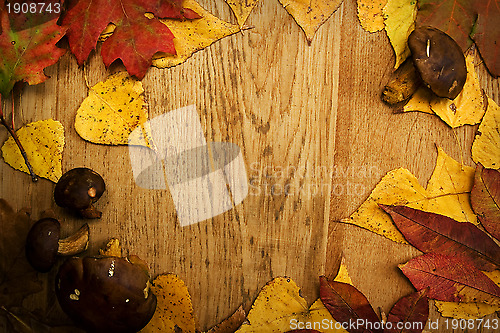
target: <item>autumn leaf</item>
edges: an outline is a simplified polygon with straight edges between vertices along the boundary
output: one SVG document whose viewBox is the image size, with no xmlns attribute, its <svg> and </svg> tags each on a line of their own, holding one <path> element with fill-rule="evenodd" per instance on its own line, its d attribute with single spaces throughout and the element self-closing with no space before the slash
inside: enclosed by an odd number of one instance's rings
<svg viewBox="0 0 500 333">
<path fill-rule="evenodd" d="M 143 128 L 142 133 L 151 133 L 145 128 L 148 118 L 148 114 L 144 97 L 144 90 L 141 82 L 131 77 L 125 72 L 119 72 L 107 78 L 106 81 L 98 83 L 89 89 L 89 96 L 83 101 L 78 110 L 75 119 L 75 129 L 82 138 L 93 143 L 113 145 L 140 145 L 148 147 L 152 146 L 152 141 L 151 136 L 135 137 L 129 137 L 133 130 L 139 126 Z"/>
<path fill-rule="evenodd" d="M 342 257 L 340 266 L 336 276 L 333 281 L 340 282 L 352 285 L 353 284 L 348 272 L 344 257 Z"/>
<path fill-rule="evenodd" d="M 122 248 L 120 243 L 118 239 L 116 238 L 111 238 L 107 243 L 104 248 L 100 249 L 99 250 L 99 255 L 104 256 L 112 256 L 121 258 L 122 256 Z M 146 269 L 149 270 L 149 268 Z"/>
<path fill-rule="evenodd" d="M 157 298 L 157 308 L 151 320 L 146 327 L 141 330 L 142 333 L 165 332 L 176 332 L 195 333 L 195 322 L 191 300 L 188 290 L 183 281 L 174 274 L 163 274 L 155 278 L 151 287 L 151 290 Z"/>
<path fill-rule="evenodd" d="M 173 42 L 174 36 L 169 29 L 156 18 L 195 19 L 200 16 L 191 10 L 182 7 L 183 0 L 124 0 L 120 1 L 106 0 L 81 0 L 72 8 L 68 11 L 62 23 L 68 27 L 67 36 L 72 53 L 76 56 L 78 64 L 82 65 L 96 45 L 100 35 L 110 22 L 117 26 L 111 37 L 103 43 L 101 53 L 105 65 L 108 66 L 117 59 L 121 60 L 130 74 L 142 79 L 152 62 L 152 56 L 158 51 L 175 54 L 176 52 Z M 156 17 L 151 19 L 145 17 L 144 13 L 152 13 Z"/>
<path fill-rule="evenodd" d="M 381 30 L 385 28 L 384 21 L 383 9 L 387 2 L 387 0 L 357 0 L 357 15 L 363 29 L 369 32 L 376 32 Z"/>
<path fill-rule="evenodd" d="M 27 296 L 42 290 L 41 282 L 38 278 L 38 274 L 29 264 L 25 256 L 25 241 L 28 233 L 33 223 L 26 209 L 15 212 L 9 204 L 5 200 L 0 198 L 0 228 L 2 231 L 0 234 L 0 264 L 0 306 L 7 309 L 13 306 L 20 306 L 23 299 Z"/>
<path fill-rule="evenodd" d="M 322 0 L 278 0 L 282 5 L 302 29 L 305 32 L 308 43 L 311 43 L 316 32 L 322 24 L 326 22 L 331 15 L 336 11 L 341 4 L 343 0 L 330 0 L 326 1 Z"/>
<path fill-rule="evenodd" d="M 160 68 L 168 68 L 182 63 L 194 53 L 209 46 L 216 41 L 223 38 L 236 33 L 240 31 L 240 27 L 221 20 L 213 15 L 202 7 L 194 0 L 185 0 L 184 7 L 190 9 L 200 14 L 202 18 L 190 21 L 182 21 L 170 19 L 163 19 L 159 20 L 171 30 L 175 37 L 174 42 L 176 54 L 169 54 L 160 52 L 153 56 L 153 66 Z"/>
<path fill-rule="evenodd" d="M 304 329 L 314 329 L 314 324 L 325 320 L 334 324 L 328 325 L 334 329 L 320 330 L 325 333 L 329 332 L 346 333 L 341 327 L 335 330 L 335 321 L 323 304 L 319 299 L 309 307 L 305 299 L 300 296 L 300 288 L 296 285 L 294 281 L 286 277 L 277 277 L 264 286 L 257 297 L 247 317 L 247 322 L 243 323 L 237 333 L 250 332 L 274 332 L 279 333 L 286 332 L 299 327 L 293 327 L 291 323 L 300 323 Z"/>
<path fill-rule="evenodd" d="M 208 330 L 207 333 L 232 333 L 236 331 L 246 319 L 246 314 L 242 305 L 229 317 L 217 325 Z"/>
<path fill-rule="evenodd" d="M 342 219 L 341 222 L 353 224 L 364 228 L 399 243 L 407 243 L 403 236 L 393 223 L 389 215 L 380 208 L 377 204 L 392 205 L 403 205 L 412 208 L 447 216 L 459 222 L 470 222 L 477 225 L 477 219 L 470 204 L 470 192 L 472 188 L 474 176 L 474 169 L 459 163 L 447 155 L 442 149 L 438 147 L 438 155 L 434 171 L 425 189 L 420 185 L 418 181 L 407 169 L 401 168 L 388 172 L 377 185 L 368 198 L 349 218 Z"/>
<path fill-rule="evenodd" d="M 30 123 L 16 131 L 17 136 L 22 144 L 35 173 L 39 176 L 55 182 L 62 176 L 62 154 L 65 142 L 64 135 L 64 128 L 60 122 L 49 119 Z M 5 161 L 14 168 L 29 174 L 28 169 L 17 145 L 12 137 L 9 137 L 2 147 L 2 154 Z"/>
<path fill-rule="evenodd" d="M 41 21 L 39 25 L 26 25 L 23 30 L 18 30 L 12 29 L 7 11 L 3 1 L 0 5 L 0 60 L 0 92 L 5 98 L 9 94 L 16 82 L 23 81 L 31 85 L 42 83 L 48 78 L 44 73 L 45 68 L 56 63 L 65 52 L 65 50 L 54 46 L 65 34 L 66 29 L 57 25 L 57 18 L 45 22 Z"/>
<path fill-rule="evenodd" d="M 381 326 L 377 324 L 380 320 L 364 295 L 353 286 L 346 283 L 334 281 L 330 281 L 323 276 L 320 279 L 320 298 L 323 303 L 335 320 L 340 323 L 358 322 L 363 320 L 363 324 L 353 328 L 349 327 L 348 331 L 351 333 L 361 333 L 366 332 L 381 333 L 382 329 L 374 329 Z M 367 329 L 372 326 L 373 329 Z"/>
<path fill-rule="evenodd" d="M 432 26 L 444 32 L 454 39 L 464 52 L 471 44 L 470 34 L 476 21 L 476 13 L 475 9 L 477 1 L 463 0 L 418 0 L 418 5 L 417 26 Z"/>
<path fill-rule="evenodd" d="M 226 0 L 226 2 L 230 7 L 234 14 L 237 20 L 239 26 L 242 27 L 246 21 L 251 12 L 260 0 Z"/>
<path fill-rule="evenodd" d="M 496 305 L 500 304 L 500 288 L 483 273 L 474 266 L 458 258 L 434 253 L 428 253 L 411 260 L 407 263 L 399 266 L 403 273 L 408 277 L 415 288 L 419 290 L 429 287 L 428 297 L 435 300 L 458 302 L 483 302 L 489 304 Z"/>
<path fill-rule="evenodd" d="M 483 0 L 473 2 L 478 13 L 477 24 L 472 37 L 476 43 L 483 59 L 490 73 L 495 76 L 500 76 L 500 63 L 498 60 L 500 53 L 500 26 L 499 22 L 500 18 L 500 0 Z"/>
<path fill-rule="evenodd" d="M 478 164 L 475 173 L 474 184 L 471 193 L 471 203 L 474 210 L 476 212 L 481 223 L 486 230 L 497 239 L 500 240 L 500 173 L 498 170 L 486 169 L 480 164 Z"/>
<path fill-rule="evenodd" d="M 383 333 L 420 333 L 425 326 L 429 316 L 429 304 L 427 296 L 427 289 L 423 289 L 413 293 L 400 299 L 392 308 L 387 318 L 386 328 Z M 410 323 L 411 328 L 407 328 L 406 323 Z M 402 328 L 398 328 L 399 323 L 403 324 Z"/>
<path fill-rule="evenodd" d="M 500 305 L 491 305 L 483 303 L 448 302 L 438 301 L 433 301 L 436 307 L 443 317 L 449 317 L 459 319 L 474 319 L 481 318 L 487 315 L 492 314 L 500 310 Z M 482 272 L 486 275 L 497 285 L 500 286 L 500 271 L 497 270 L 492 272 Z"/>
<path fill-rule="evenodd" d="M 500 107 L 490 98 L 488 98 L 488 106 L 480 125 L 472 146 L 472 159 L 477 163 L 481 163 L 484 167 L 492 169 L 500 169 Z"/>
<path fill-rule="evenodd" d="M 402 206 L 391 206 L 379 205 L 383 210 L 390 214 L 399 231 L 401 231 L 407 241 L 421 251 L 425 253 L 432 252 L 452 256 L 459 257 L 471 263 L 481 270 L 491 271 L 500 268 L 500 248 L 489 236 L 474 225 L 467 222 L 458 222 L 446 216 L 422 211 Z"/>
<path fill-rule="evenodd" d="M 388 0 L 383 10 L 385 21 L 384 20 L 386 32 L 395 54 L 395 63 L 394 68 L 398 68 L 406 59 L 411 54 L 407 43 L 408 37 L 415 28 L 415 18 L 417 14 L 417 10 L 416 1 L 400 0 Z"/>
</svg>

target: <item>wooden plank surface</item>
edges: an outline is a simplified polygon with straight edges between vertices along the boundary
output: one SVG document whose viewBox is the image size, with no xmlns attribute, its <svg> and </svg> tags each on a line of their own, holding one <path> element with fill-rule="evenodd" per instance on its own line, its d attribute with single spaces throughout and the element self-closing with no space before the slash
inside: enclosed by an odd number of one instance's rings
<svg viewBox="0 0 500 333">
<path fill-rule="evenodd" d="M 334 275 L 342 255 L 346 258 L 354 283 L 374 305 L 387 312 L 397 299 L 411 291 L 411 287 L 396 267 L 419 253 L 413 248 L 393 243 L 359 228 L 334 222 L 350 215 L 367 197 L 385 172 L 398 167 L 407 167 L 425 186 L 436 161 L 436 145 L 441 146 L 452 157 L 471 166 L 470 150 L 476 126 L 466 126 L 453 130 L 434 116 L 419 113 L 395 114 L 379 100 L 380 93 L 392 70 L 393 54 L 384 32 L 370 34 L 362 30 L 356 17 L 355 1 L 347 0 L 319 30 L 309 47 L 301 30 L 277 1 L 265 0 L 258 5 L 246 23 L 255 27 L 227 38 L 196 54 L 184 64 L 170 69 L 150 69 L 143 82 L 151 118 L 182 106 L 196 105 L 207 142 L 234 142 L 242 149 L 250 185 L 248 197 L 233 210 L 191 226 L 180 227 L 169 190 L 145 190 L 134 183 L 127 146 L 111 147 L 84 142 L 75 132 L 73 123 L 76 111 L 88 92 L 85 80 L 92 86 L 109 75 L 98 54 L 93 54 L 85 69 L 79 68 L 71 55 L 65 55 L 59 63 L 46 71 L 52 78 L 40 85 L 26 88 L 14 98 L 17 126 L 42 119 L 53 118 L 62 122 L 67 132 L 62 171 L 83 165 L 97 171 L 106 179 L 107 191 L 97 206 L 104 212 L 101 221 L 91 221 L 91 243 L 88 253 L 95 253 L 111 237 L 119 238 L 127 252 L 138 255 L 149 263 L 154 275 L 166 272 L 176 273 L 188 285 L 200 329 L 209 328 L 233 312 L 241 303 L 248 310 L 261 287 L 275 276 L 291 276 L 302 289 L 302 294 L 311 304 L 318 296 L 318 275 Z M 64 223 L 64 234 L 77 229 L 84 222 L 56 206 L 52 197 L 54 184 L 45 179 L 33 184 L 29 177 L 0 162 L 0 194 L 16 208 L 31 207 L 35 218 L 45 209 L 53 209 Z M 220 18 L 236 22 L 224 1 L 201 0 L 201 4 Z M 479 65 L 482 86 L 495 101 L 499 102 L 500 80 L 492 80 Z M 52 272 L 46 278 L 46 294 L 27 301 L 42 304 L 52 301 Z M 2 128 L 0 134 L 2 141 L 7 132 Z"/>
</svg>

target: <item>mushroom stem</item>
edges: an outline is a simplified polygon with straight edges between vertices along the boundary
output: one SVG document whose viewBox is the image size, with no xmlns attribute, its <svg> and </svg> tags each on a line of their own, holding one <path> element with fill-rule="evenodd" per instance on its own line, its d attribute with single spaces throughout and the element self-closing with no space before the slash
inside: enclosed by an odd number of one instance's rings
<svg viewBox="0 0 500 333">
<path fill-rule="evenodd" d="M 416 69 L 411 60 L 406 60 L 394 73 L 388 84 L 386 85 L 382 94 L 382 100 L 388 104 L 393 105 L 408 100 L 422 84 L 422 82 Z"/>
<path fill-rule="evenodd" d="M 84 224 L 76 233 L 66 238 L 58 240 L 58 254 L 65 256 L 72 256 L 84 251 L 88 248 L 89 238 L 89 228 L 88 224 Z"/>
</svg>

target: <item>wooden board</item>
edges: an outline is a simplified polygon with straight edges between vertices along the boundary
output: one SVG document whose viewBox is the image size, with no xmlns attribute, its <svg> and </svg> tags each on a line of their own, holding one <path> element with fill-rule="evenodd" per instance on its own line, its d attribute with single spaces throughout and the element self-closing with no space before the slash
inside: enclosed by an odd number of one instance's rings
<svg viewBox="0 0 500 333">
<path fill-rule="evenodd" d="M 248 310 L 261 287 L 275 276 L 288 275 L 302 288 L 302 294 L 311 304 L 318 296 L 318 275 L 334 275 L 342 257 L 346 258 L 354 283 L 376 307 L 388 312 L 397 299 L 411 291 L 412 287 L 396 267 L 419 253 L 409 246 L 398 245 L 355 227 L 334 222 L 350 215 L 366 198 L 386 171 L 399 167 L 407 167 L 425 186 L 436 161 L 436 146 L 442 147 L 452 157 L 471 166 L 470 149 L 476 127 L 466 126 L 453 130 L 434 116 L 418 113 L 396 114 L 379 100 L 380 94 L 392 71 L 394 56 L 385 33 L 366 33 L 357 21 L 355 1 L 346 0 L 336 13 L 322 26 L 309 47 L 302 31 L 277 1 L 261 1 L 246 23 L 255 27 L 227 38 L 196 54 L 182 65 L 166 70 L 151 68 L 143 81 L 151 117 L 191 104 L 196 105 L 207 142 L 234 142 L 242 149 L 250 185 L 248 197 L 233 210 L 191 226 L 180 227 L 169 190 L 145 190 L 134 183 L 127 146 L 109 147 L 85 142 L 75 132 L 73 122 L 76 111 L 88 92 L 86 80 L 90 86 L 105 79 L 109 73 L 104 67 L 99 54 L 93 54 L 84 69 L 78 67 L 74 58 L 67 53 L 58 64 L 45 71 L 52 77 L 43 84 L 25 88 L 21 95 L 14 96 L 17 126 L 42 119 L 53 118 L 62 122 L 66 131 L 66 145 L 63 157 L 63 172 L 82 165 L 98 171 L 106 180 L 107 190 L 97 206 L 104 212 L 101 221 L 91 221 L 91 243 L 88 253 L 93 254 L 111 237 L 119 238 L 127 252 L 138 255 L 149 263 L 154 275 L 166 272 L 176 273 L 188 285 L 200 329 L 207 329 L 233 312 L 241 303 Z M 16 208 L 31 207 L 35 219 L 42 210 L 53 209 L 63 222 L 64 234 L 76 230 L 84 222 L 56 206 L 52 197 L 54 184 L 45 179 L 33 184 L 29 177 L 0 162 L 0 196 L 5 198 Z M 224 1 L 202 0 L 201 4 L 220 18 L 236 22 Z M 480 65 L 481 85 L 496 102 L 500 102 L 500 81 L 491 79 Z M 51 299 L 53 272 L 46 276 L 45 296 L 27 300 L 41 305 Z M 7 132 L 2 128 L 0 134 L 3 142 Z"/>
</svg>

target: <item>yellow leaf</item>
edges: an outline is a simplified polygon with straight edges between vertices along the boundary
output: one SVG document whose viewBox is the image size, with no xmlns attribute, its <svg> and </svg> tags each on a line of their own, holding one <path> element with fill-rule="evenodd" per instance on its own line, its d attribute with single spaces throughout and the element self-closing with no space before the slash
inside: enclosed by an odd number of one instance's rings
<svg viewBox="0 0 500 333">
<path fill-rule="evenodd" d="M 26 153 L 35 174 L 41 177 L 57 182 L 62 175 L 62 154 L 65 142 L 64 135 L 64 127 L 60 122 L 49 119 L 30 123 L 15 131 Z M 2 154 L 5 161 L 14 168 L 29 174 L 29 172 L 20 151 L 12 137 L 9 137 L 2 147 Z"/>
<path fill-rule="evenodd" d="M 192 20 L 183 20 L 165 19 L 159 20 L 170 29 L 175 37 L 174 44 L 176 51 L 175 55 L 159 52 L 153 58 L 153 65 L 159 68 L 168 68 L 182 63 L 187 59 L 195 52 L 205 48 L 216 41 L 225 37 L 231 35 L 240 31 L 240 27 L 221 20 L 214 16 L 203 8 L 195 0 L 185 0 L 183 4 L 185 8 L 191 8 L 203 18 Z"/>
<path fill-rule="evenodd" d="M 459 319 L 474 319 L 481 318 L 487 315 L 500 311 L 500 305 L 491 305 L 483 303 L 467 303 L 449 302 L 435 301 L 435 305 L 438 311 L 445 317 L 449 317 Z M 500 286 L 500 270 L 489 272 L 482 272 L 485 274 L 498 285 Z"/>
<path fill-rule="evenodd" d="M 348 273 L 346 264 L 345 263 L 345 258 L 343 257 L 341 261 L 340 267 L 336 277 L 335 277 L 334 281 L 339 282 L 340 282 L 352 285 L 352 281 Z"/>
<path fill-rule="evenodd" d="M 315 329 L 321 332 L 331 332 L 348 333 L 337 324 L 338 330 L 335 327 L 336 322 L 324 306 L 320 299 L 315 302 L 308 309 L 307 302 L 300 295 L 300 288 L 296 285 L 294 281 L 286 277 L 277 277 L 264 286 L 257 297 L 247 317 L 247 322 L 243 324 L 237 332 L 239 333 L 248 332 L 253 332 L 258 333 L 263 332 L 270 333 L 274 332 L 279 333 L 286 332 L 295 329 Z"/>
<path fill-rule="evenodd" d="M 387 0 L 357 0 L 357 7 L 358 17 L 360 22 L 363 29 L 369 32 L 376 32 L 384 29 L 384 22 L 383 7 L 387 4 Z"/>
<path fill-rule="evenodd" d="M 388 0 L 386 5 L 384 6 L 383 10 L 385 21 L 385 29 L 395 53 L 395 64 L 394 68 L 398 68 L 406 59 L 411 54 L 407 43 L 408 37 L 415 27 L 415 20 L 417 12 L 417 0 Z"/>
<path fill-rule="evenodd" d="M 153 282 L 151 290 L 157 297 L 157 307 L 153 317 L 146 327 L 141 330 L 142 333 L 167 332 L 172 332 L 195 333 L 195 322 L 191 300 L 188 290 L 183 281 L 174 274 L 164 274 L 157 277 Z"/>
<path fill-rule="evenodd" d="M 364 228 L 399 243 L 407 243 L 403 236 L 393 223 L 389 215 L 379 208 L 377 204 L 394 205 L 404 205 L 412 208 L 447 216 L 461 222 L 470 222 L 477 225 L 478 222 L 470 204 L 470 192 L 472 188 L 474 176 L 474 168 L 462 165 L 447 155 L 442 149 L 438 147 L 438 156 L 434 171 L 425 189 L 421 186 L 416 178 L 408 170 L 401 168 L 388 172 L 377 185 L 368 198 L 350 217 L 342 220 L 341 222 L 353 224 Z"/>
<path fill-rule="evenodd" d="M 148 115 L 143 95 L 144 91 L 141 82 L 131 77 L 125 72 L 119 72 L 107 78 L 105 82 L 100 82 L 89 89 L 89 95 L 82 103 L 77 112 L 75 120 L 75 129 L 82 138 L 93 143 L 113 145 L 122 145 L 129 144 L 150 147 L 151 137 L 143 137 L 129 138 L 130 133 L 138 126 L 143 126 L 148 119 Z"/>
<path fill-rule="evenodd" d="M 314 35 L 319 28 L 339 7 L 343 0 L 279 0 L 282 5 L 304 31 L 308 42 L 311 43 Z"/>
<path fill-rule="evenodd" d="M 475 163 L 481 163 L 484 167 L 494 169 L 500 169 L 500 107 L 489 97 L 487 110 L 478 129 L 478 133 L 475 138 L 472 147 L 472 157 Z"/>
<path fill-rule="evenodd" d="M 432 110 L 430 105 L 430 101 L 433 96 L 433 94 L 431 90 L 425 87 L 421 87 L 416 91 L 410 99 L 404 106 L 402 110 L 404 112 L 408 112 L 417 111 L 432 114 L 436 114 Z"/>
<path fill-rule="evenodd" d="M 99 254 L 103 256 L 123 257 L 122 256 L 122 250 L 121 245 L 118 238 L 111 238 L 103 249 L 99 249 Z"/>
<path fill-rule="evenodd" d="M 467 124 L 471 125 L 479 123 L 485 112 L 486 108 L 486 101 L 474 68 L 474 56 L 469 54 L 466 58 L 467 72 L 467 78 L 462 91 L 454 100 L 443 98 L 435 97 L 431 99 L 430 104 L 432 111 L 436 114 L 446 123 L 451 127 L 454 128 Z"/>
<path fill-rule="evenodd" d="M 232 10 L 235 16 L 240 27 L 242 27 L 246 21 L 251 12 L 259 1 L 260 0 L 226 0 L 226 1 Z"/>
</svg>

